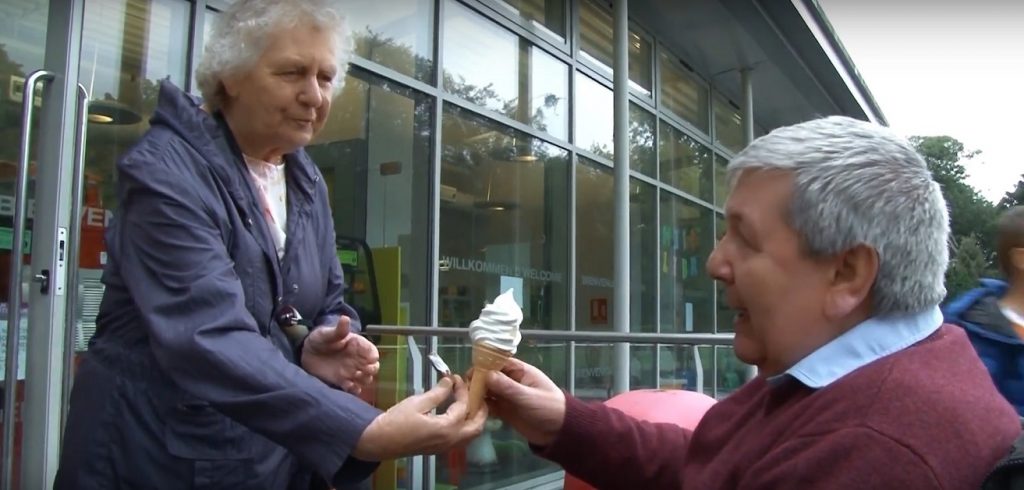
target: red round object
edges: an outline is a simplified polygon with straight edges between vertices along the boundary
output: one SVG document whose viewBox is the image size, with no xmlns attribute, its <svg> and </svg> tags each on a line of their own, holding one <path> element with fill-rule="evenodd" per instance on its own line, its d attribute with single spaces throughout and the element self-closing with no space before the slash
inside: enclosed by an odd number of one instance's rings
<svg viewBox="0 0 1024 490">
<path fill-rule="evenodd" d="M 617 409 L 637 419 L 658 423 L 671 423 L 687 429 L 695 429 L 700 420 L 710 407 L 715 404 L 716 400 L 704 394 L 685 390 L 637 390 L 621 394 L 606 401 L 606 405 Z M 564 482 L 564 490 L 595 490 L 591 486 L 567 473 Z"/>
</svg>

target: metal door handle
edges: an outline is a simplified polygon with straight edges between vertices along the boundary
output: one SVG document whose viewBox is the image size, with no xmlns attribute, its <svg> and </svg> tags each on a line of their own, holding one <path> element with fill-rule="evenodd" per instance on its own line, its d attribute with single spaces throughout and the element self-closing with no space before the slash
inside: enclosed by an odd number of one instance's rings
<svg viewBox="0 0 1024 490">
<path fill-rule="evenodd" d="M 79 256 L 81 241 L 82 206 L 84 182 L 84 163 L 89 100 L 90 96 L 84 85 L 78 83 L 79 105 L 76 144 L 75 164 L 72 181 L 71 218 L 69 233 L 67 280 L 64 349 L 64 360 L 61 419 L 61 437 L 63 437 L 63 431 L 71 388 L 73 382 L 72 369 L 78 318 L 77 312 L 78 296 Z"/>
<path fill-rule="evenodd" d="M 21 286 L 26 218 L 27 191 L 29 176 L 32 119 L 35 99 L 35 86 L 38 81 L 49 82 L 54 80 L 55 73 L 44 70 L 38 70 L 29 75 L 25 81 L 22 105 L 22 134 L 15 190 L 15 205 L 13 221 L 13 240 L 11 246 L 11 260 L 7 320 L 7 335 L 3 422 L 3 441 L 2 488 L 10 489 L 13 481 L 13 464 L 15 425 L 15 407 L 17 386 L 21 308 Z"/>
</svg>

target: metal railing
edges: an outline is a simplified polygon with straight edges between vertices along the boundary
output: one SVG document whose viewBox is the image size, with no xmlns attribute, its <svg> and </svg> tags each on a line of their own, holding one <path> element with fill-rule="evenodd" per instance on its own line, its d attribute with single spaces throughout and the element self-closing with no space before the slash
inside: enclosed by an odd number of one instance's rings
<svg viewBox="0 0 1024 490">
<path fill-rule="evenodd" d="M 633 333 L 602 331 L 527 330 L 521 330 L 523 339 L 536 340 L 578 342 L 648 344 L 683 345 L 731 346 L 735 335 L 733 333 L 690 333 L 678 334 L 656 333 Z M 468 337 L 468 329 L 452 327 L 404 326 L 382 325 L 367 325 L 364 333 L 371 335 L 398 335 L 428 337 Z"/>
</svg>

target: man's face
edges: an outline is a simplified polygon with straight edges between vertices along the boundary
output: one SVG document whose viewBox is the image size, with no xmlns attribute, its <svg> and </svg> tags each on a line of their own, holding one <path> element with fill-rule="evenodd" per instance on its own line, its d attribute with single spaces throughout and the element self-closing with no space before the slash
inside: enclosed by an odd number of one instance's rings
<svg viewBox="0 0 1024 490">
<path fill-rule="evenodd" d="M 723 283 L 727 302 L 737 313 L 735 321 L 735 349 L 737 357 L 746 363 L 756 365 L 762 373 L 769 376 L 781 373 L 835 336 L 827 327 L 825 308 L 826 297 L 834 276 L 834 268 L 831 261 L 809 257 L 788 218 L 792 199 L 794 180 L 790 172 L 770 170 L 765 171 L 747 171 L 741 174 L 726 205 L 726 231 L 709 258 L 707 268 L 713 278 Z"/>
</svg>

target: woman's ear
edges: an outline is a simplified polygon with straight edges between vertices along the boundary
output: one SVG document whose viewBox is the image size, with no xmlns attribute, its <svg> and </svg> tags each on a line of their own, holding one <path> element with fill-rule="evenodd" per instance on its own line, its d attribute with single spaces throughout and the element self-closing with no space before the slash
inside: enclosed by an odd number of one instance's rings
<svg viewBox="0 0 1024 490">
<path fill-rule="evenodd" d="M 241 90 L 242 78 L 236 75 L 229 75 L 222 78 L 220 83 L 222 91 L 226 98 L 231 99 L 236 98 Z"/>
</svg>

